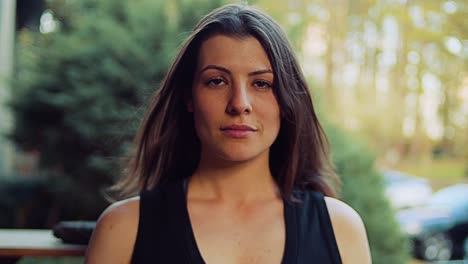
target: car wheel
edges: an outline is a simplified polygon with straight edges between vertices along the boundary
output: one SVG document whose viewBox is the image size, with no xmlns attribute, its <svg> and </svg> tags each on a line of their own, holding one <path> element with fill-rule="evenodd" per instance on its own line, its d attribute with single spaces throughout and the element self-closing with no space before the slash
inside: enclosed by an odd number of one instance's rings
<svg viewBox="0 0 468 264">
<path fill-rule="evenodd" d="M 464 260 L 468 260 L 468 237 L 466 237 L 464 241 L 463 247 L 464 255 Z"/>
<path fill-rule="evenodd" d="M 431 261 L 439 261 L 450 260 L 452 256 L 453 252 L 453 244 L 448 235 L 443 233 L 437 233 L 435 234 L 426 235 L 423 239 L 422 238 L 420 252 L 421 256 L 424 260 Z"/>
</svg>

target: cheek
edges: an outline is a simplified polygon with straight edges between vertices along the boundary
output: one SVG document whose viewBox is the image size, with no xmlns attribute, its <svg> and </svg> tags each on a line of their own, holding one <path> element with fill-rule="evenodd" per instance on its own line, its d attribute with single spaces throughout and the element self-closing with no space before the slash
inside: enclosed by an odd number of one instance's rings
<svg viewBox="0 0 468 264">
<path fill-rule="evenodd" d="M 194 116 L 194 125 L 196 134 L 198 138 L 202 143 L 206 137 L 207 138 L 209 131 L 208 126 L 209 128 L 209 123 L 206 117 L 206 115 L 200 113 L 199 109 L 196 109 L 195 108 L 193 118 Z"/>
<path fill-rule="evenodd" d="M 281 113 L 280 108 L 276 99 L 273 95 L 272 97 L 265 101 L 265 106 L 263 109 L 263 115 L 270 125 L 274 127 L 279 127 L 281 122 Z"/>
<path fill-rule="evenodd" d="M 262 102 L 262 107 L 257 107 L 258 113 L 258 118 L 263 127 L 263 135 L 270 140 L 275 140 L 279 133 L 280 128 L 281 124 L 281 119 L 279 107 L 276 102 L 276 100 L 266 100 Z"/>
<path fill-rule="evenodd" d="M 194 120 L 195 128 L 200 139 L 205 135 L 209 134 L 211 129 L 215 128 L 217 124 L 217 121 L 219 118 L 217 114 L 220 110 L 219 109 L 219 101 L 207 99 L 206 97 L 199 97 L 194 99 L 192 105 Z"/>
<path fill-rule="evenodd" d="M 277 135 L 279 132 L 281 125 L 281 121 L 280 112 L 278 111 L 275 116 L 272 120 L 272 123 L 274 127 L 273 129 L 275 129 L 275 134 Z"/>
<path fill-rule="evenodd" d="M 280 130 L 281 124 L 281 112 L 279 107 L 276 103 L 276 107 L 274 107 L 274 109 L 271 114 L 272 115 L 271 119 L 272 127 L 273 125 L 272 129 L 274 129 L 275 139 L 278 135 Z"/>
<path fill-rule="evenodd" d="M 200 126 L 206 126 L 213 121 L 214 118 L 213 113 L 214 113 L 213 109 L 206 107 L 194 107 L 194 113 L 195 125 Z"/>
</svg>

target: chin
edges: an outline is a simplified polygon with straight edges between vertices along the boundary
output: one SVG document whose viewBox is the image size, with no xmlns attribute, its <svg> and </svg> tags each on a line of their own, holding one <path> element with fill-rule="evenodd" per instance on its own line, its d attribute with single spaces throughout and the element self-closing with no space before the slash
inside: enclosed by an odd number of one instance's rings
<svg viewBox="0 0 468 264">
<path fill-rule="evenodd" d="M 257 144 L 261 142 L 243 142 L 242 144 L 238 144 L 241 142 L 223 142 L 223 144 L 218 144 L 202 145 L 202 159 L 210 163 L 223 162 L 246 162 L 256 160 L 269 159 L 269 154 L 270 144 Z"/>
<path fill-rule="evenodd" d="M 255 156 L 247 155 L 226 155 L 221 157 L 221 159 L 225 161 L 238 163 L 243 162 L 247 162 L 255 159 L 256 158 Z"/>
<path fill-rule="evenodd" d="M 236 162 L 246 162 L 250 161 L 264 157 L 268 159 L 268 151 L 260 151 L 246 150 L 242 150 L 236 149 L 238 150 L 224 151 L 218 155 L 221 159 L 225 161 Z"/>
</svg>

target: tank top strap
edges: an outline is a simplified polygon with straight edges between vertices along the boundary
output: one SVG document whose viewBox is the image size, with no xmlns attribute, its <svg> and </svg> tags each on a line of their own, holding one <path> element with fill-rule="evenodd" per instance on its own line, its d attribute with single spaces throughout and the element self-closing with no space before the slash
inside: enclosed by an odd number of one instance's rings
<svg viewBox="0 0 468 264">
<path fill-rule="evenodd" d="M 295 191 L 294 196 L 300 200 L 300 203 L 291 203 L 295 210 L 298 241 L 298 263 L 310 263 L 333 264 L 341 264 L 342 262 L 328 211 L 323 194 L 312 191 Z"/>
<path fill-rule="evenodd" d="M 131 262 L 132 264 L 155 263 L 182 263 L 199 264 L 193 262 L 190 254 L 190 250 L 186 247 L 185 239 L 187 227 L 184 223 L 184 216 L 182 208 L 184 203 L 184 197 L 181 183 L 172 182 L 159 185 L 151 190 L 140 192 L 140 206 L 139 221 L 137 235 Z"/>
</svg>

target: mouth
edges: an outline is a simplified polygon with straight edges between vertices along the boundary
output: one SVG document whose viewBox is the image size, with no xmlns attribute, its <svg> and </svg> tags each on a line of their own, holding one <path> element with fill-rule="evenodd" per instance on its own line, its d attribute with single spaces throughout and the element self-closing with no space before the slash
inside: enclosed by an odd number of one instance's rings
<svg viewBox="0 0 468 264">
<path fill-rule="evenodd" d="M 250 126 L 246 125 L 227 125 L 229 126 L 225 126 L 221 127 L 221 130 L 224 131 L 229 130 L 246 131 L 254 131 L 258 130 Z"/>
<path fill-rule="evenodd" d="M 246 125 L 227 125 L 229 126 L 224 126 L 220 129 L 223 133 L 225 135 L 229 137 L 234 138 L 240 139 L 249 137 L 249 136 L 257 131 L 257 129 L 253 127 Z"/>
</svg>

